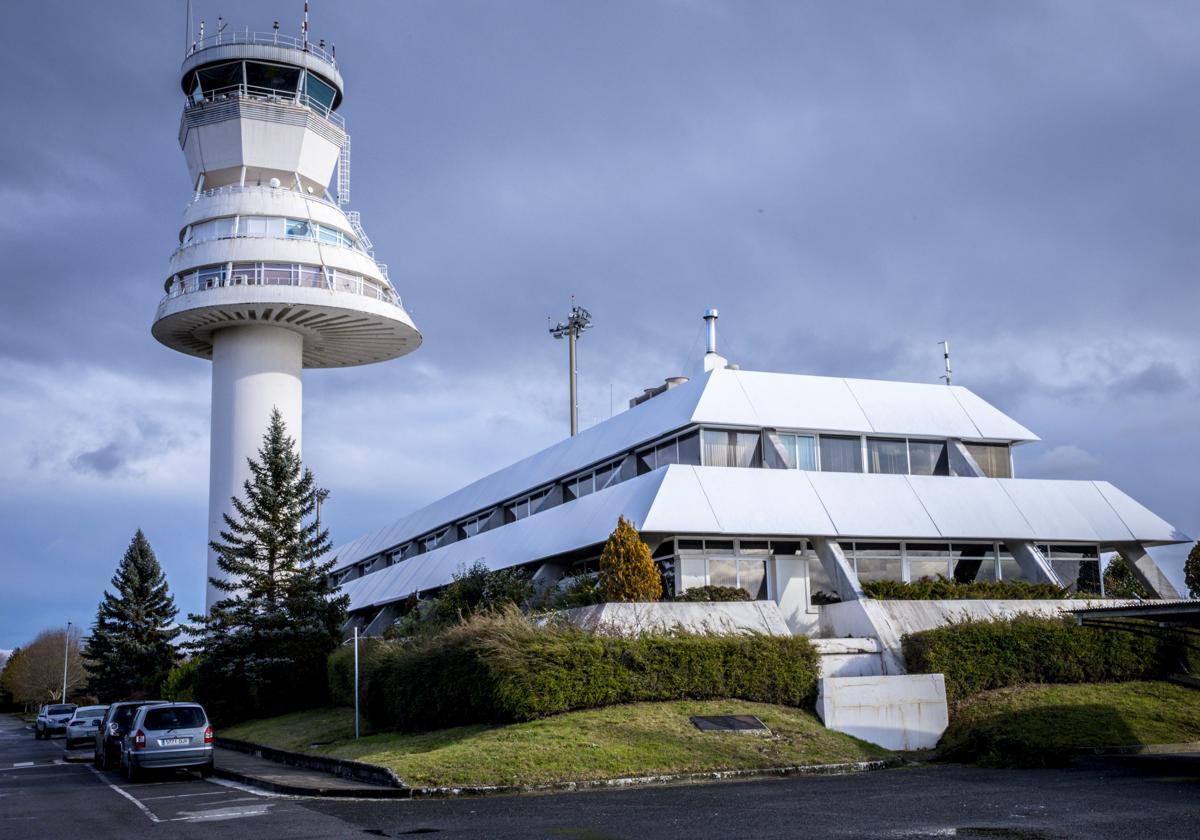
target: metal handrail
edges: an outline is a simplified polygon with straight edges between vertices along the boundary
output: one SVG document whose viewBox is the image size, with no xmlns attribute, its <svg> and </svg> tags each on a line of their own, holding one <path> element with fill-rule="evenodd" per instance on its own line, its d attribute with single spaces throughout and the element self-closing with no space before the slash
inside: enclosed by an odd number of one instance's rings
<svg viewBox="0 0 1200 840">
<path fill-rule="evenodd" d="M 332 50 L 328 51 L 321 47 L 298 37 L 281 34 L 277 31 L 267 32 L 252 32 L 247 29 L 242 31 L 218 32 L 217 34 L 193 41 L 186 52 L 188 56 L 207 48 L 225 45 L 248 44 L 269 45 L 295 49 L 310 53 L 336 67 L 336 55 Z"/>
<path fill-rule="evenodd" d="M 172 254 L 172 259 L 187 248 L 211 242 L 238 239 L 250 239 L 261 240 L 266 239 L 318 244 L 327 247 L 342 248 L 370 258 L 370 254 L 364 250 L 351 245 L 346 245 L 320 240 L 315 235 L 301 236 L 269 234 L 254 234 L 239 233 L 235 234 L 225 234 L 181 243 Z M 375 262 L 386 279 L 386 264 Z"/>
<path fill-rule="evenodd" d="M 228 193 L 255 191 L 269 191 L 273 193 L 280 192 L 294 193 L 308 200 L 318 201 L 332 207 L 341 209 L 336 201 L 311 193 L 304 193 L 291 188 L 279 187 L 272 187 L 268 185 L 249 185 L 232 184 L 196 192 L 189 205 L 205 198 L 209 198 Z"/>
<path fill-rule="evenodd" d="M 322 102 L 301 91 L 292 92 L 240 83 L 211 91 L 202 91 L 202 98 L 198 101 L 190 96 L 185 96 L 185 111 L 234 98 L 245 98 L 281 104 L 289 104 L 307 108 L 345 131 L 345 121 L 343 117 L 325 106 Z"/>
<path fill-rule="evenodd" d="M 335 274 L 332 278 L 323 273 L 313 278 L 303 276 L 282 280 L 254 277 L 248 282 L 240 282 L 237 276 L 204 277 L 194 276 L 184 278 L 172 284 L 160 302 L 160 308 L 170 300 L 219 288 L 229 288 L 241 286 L 283 286 L 325 289 L 331 291 L 345 291 L 391 304 L 402 308 L 403 304 L 392 288 L 382 286 L 370 279 L 357 275 Z"/>
</svg>

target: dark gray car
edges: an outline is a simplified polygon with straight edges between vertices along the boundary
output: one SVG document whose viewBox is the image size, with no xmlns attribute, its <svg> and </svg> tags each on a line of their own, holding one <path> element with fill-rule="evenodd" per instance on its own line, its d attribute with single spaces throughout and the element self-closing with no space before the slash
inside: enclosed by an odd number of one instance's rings
<svg viewBox="0 0 1200 840">
<path fill-rule="evenodd" d="M 213 745 L 214 733 L 203 707 L 195 703 L 170 703 L 144 706 L 136 711 L 132 722 L 122 741 L 120 762 L 122 772 L 130 782 L 136 781 L 145 769 L 198 769 L 202 777 L 212 773 L 214 757 Z"/>
<path fill-rule="evenodd" d="M 123 701 L 111 704 L 103 719 L 95 737 L 94 756 L 94 765 L 100 769 L 108 769 L 115 766 L 120 756 L 121 742 L 129 727 L 137 710 L 143 705 L 166 702 L 161 700 L 138 700 L 136 701 Z"/>
</svg>

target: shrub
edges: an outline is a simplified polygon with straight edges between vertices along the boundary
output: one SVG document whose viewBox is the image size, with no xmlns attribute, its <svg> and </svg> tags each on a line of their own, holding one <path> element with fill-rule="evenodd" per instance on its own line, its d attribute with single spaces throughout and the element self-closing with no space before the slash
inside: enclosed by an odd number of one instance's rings
<svg viewBox="0 0 1200 840">
<path fill-rule="evenodd" d="M 862 584 L 864 592 L 872 598 L 888 600 L 951 600 L 996 599 L 1025 600 L 1036 599 L 1062 599 L 1072 597 L 1069 590 L 1050 583 L 1035 584 L 1022 581 L 976 581 L 968 583 L 961 583 L 940 575 L 935 578 L 924 578 L 908 583 L 889 580 L 866 581 Z"/>
<path fill-rule="evenodd" d="M 661 575 L 653 560 L 648 546 L 644 543 L 635 527 L 621 516 L 615 529 L 607 540 L 599 560 L 599 589 L 605 600 L 611 602 L 638 602 L 657 601 L 661 598 L 663 589 Z"/>
<path fill-rule="evenodd" d="M 1078 625 L 1072 617 L 1050 618 L 1025 615 L 1003 620 L 963 622 L 903 636 L 903 650 L 909 673 L 944 673 L 948 699 L 953 703 L 979 692 L 1024 683 L 1076 683 L 1125 681 L 1160 677 L 1170 666 L 1170 645 L 1151 637 Z"/>
<path fill-rule="evenodd" d="M 595 575 L 584 574 L 575 577 L 562 589 L 555 594 L 554 601 L 554 607 L 558 609 L 566 609 L 597 604 L 603 602 Z"/>
<path fill-rule="evenodd" d="M 175 702 L 191 701 L 195 699 L 195 686 L 199 663 L 196 658 L 191 658 L 180 663 L 166 672 L 160 684 L 158 696 L 164 699 Z"/>
<path fill-rule="evenodd" d="M 750 594 L 745 588 L 707 585 L 688 589 L 678 600 L 688 602 L 736 602 L 753 600 Z"/>
<path fill-rule="evenodd" d="M 411 730 L 435 729 L 464 724 L 521 721 L 572 710 L 638 701 L 729 697 L 796 706 L 812 705 L 818 674 L 817 655 L 808 640 L 801 637 L 662 635 L 621 638 L 592 634 L 568 625 L 535 626 L 512 609 L 501 615 L 479 616 L 420 643 L 382 648 L 366 677 L 366 710 L 372 727 Z"/>
<path fill-rule="evenodd" d="M 518 568 L 492 570 L 480 560 L 453 574 L 453 580 L 440 594 L 432 611 L 432 617 L 437 623 L 448 624 L 477 613 L 503 609 L 509 605 L 524 606 L 533 597 L 533 587 L 530 571 Z"/>
<path fill-rule="evenodd" d="M 354 706 L 354 654 L 353 643 L 345 643 L 329 655 L 327 662 L 327 675 L 330 700 L 333 705 L 346 706 Z M 359 638 L 359 686 L 362 693 L 368 673 L 373 668 L 386 644 L 380 640 Z"/>
</svg>

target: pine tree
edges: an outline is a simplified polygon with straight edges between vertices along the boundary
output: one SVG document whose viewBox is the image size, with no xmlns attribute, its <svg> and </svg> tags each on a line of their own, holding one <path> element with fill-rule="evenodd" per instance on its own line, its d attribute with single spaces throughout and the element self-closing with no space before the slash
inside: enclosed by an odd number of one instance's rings
<svg viewBox="0 0 1200 840">
<path fill-rule="evenodd" d="M 139 528 L 132 539 L 111 581 L 115 594 L 105 591 L 84 652 L 90 692 L 105 701 L 147 696 L 155 690 L 164 673 L 173 666 L 176 656 L 173 641 L 181 630 L 173 624 L 178 612 L 169 591 L 165 576 L 147 539 Z"/>
<path fill-rule="evenodd" d="M 1112 598 L 1148 598 L 1152 597 L 1148 591 L 1134 574 L 1130 562 L 1118 551 L 1112 557 L 1104 573 L 1105 594 Z"/>
<path fill-rule="evenodd" d="M 1188 597 L 1194 599 L 1200 599 L 1200 540 L 1191 549 L 1184 563 L 1184 581 L 1188 591 Z"/>
<path fill-rule="evenodd" d="M 331 549 L 328 534 L 313 518 L 318 490 L 312 472 L 304 468 L 278 409 L 273 414 L 257 459 L 248 459 L 251 475 L 244 485 L 244 498 L 232 497 L 233 515 L 225 514 L 221 540 L 210 543 L 225 578 L 210 578 L 212 585 L 226 594 L 205 616 L 190 616 L 196 638 L 189 648 L 199 656 L 196 696 L 222 722 L 320 705 L 326 698 L 326 657 L 339 644 L 349 596 L 337 596 L 329 577 L 334 561 L 319 561 Z"/>
<path fill-rule="evenodd" d="M 661 576 L 648 547 L 642 540 L 635 527 L 621 516 L 615 529 L 607 540 L 599 561 L 599 589 L 605 600 L 611 602 L 633 602 L 656 601 L 662 597 Z"/>
</svg>

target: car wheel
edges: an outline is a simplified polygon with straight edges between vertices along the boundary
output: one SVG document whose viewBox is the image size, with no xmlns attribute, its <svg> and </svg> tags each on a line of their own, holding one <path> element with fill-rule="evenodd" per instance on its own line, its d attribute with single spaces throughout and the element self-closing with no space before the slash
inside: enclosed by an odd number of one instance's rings
<svg viewBox="0 0 1200 840">
<path fill-rule="evenodd" d="M 199 770 L 199 774 L 202 779 L 207 779 L 214 773 L 214 762 L 210 760 L 207 764 L 201 766 Z"/>
<path fill-rule="evenodd" d="M 126 778 L 131 783 L 135 783 L 141 780 L 142 776 L 141 770 L 134 764 L 131 761 L 128 765 Z"/>
</svg>

